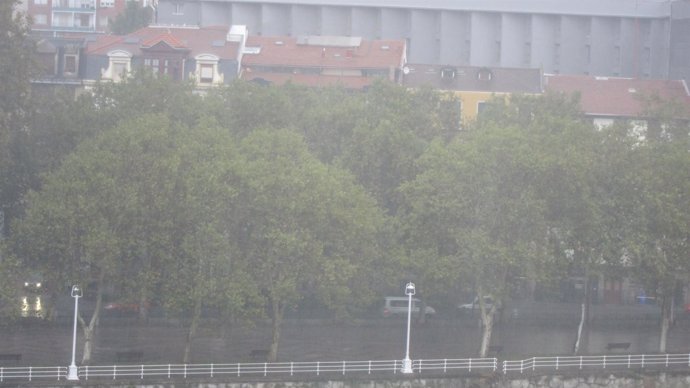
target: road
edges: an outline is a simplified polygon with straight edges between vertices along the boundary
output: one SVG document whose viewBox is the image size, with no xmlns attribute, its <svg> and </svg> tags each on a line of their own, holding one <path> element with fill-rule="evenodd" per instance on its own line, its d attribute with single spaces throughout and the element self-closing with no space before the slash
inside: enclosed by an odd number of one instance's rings
<svg viewBox="0 0 690 388">
<path fill-rule="evenodd" d="M 321 319 L 287 319 L 284 325 L 278 355 L 280 361 L 322 361 L 385 359 L 403 359 L 405 349 L 405 319 L 368 318 L 337 324 Z M 557 304 L 548 306 L 525 305 L 505 313 L 503 320 L 495 329 L 492 344 L 504 347 L 500 357 L 517 359 L 537 355 L 569 355 L 575 338 L 578 306 L 571 304 Z M 109 318 L 105 317 L 98 328 L 93 355 L 93 364 L 114 364 L 116 351 L 143 350 L 145 363 L 181 363 L 186 333 L 185 328 L 168 320 L 152 320 L 147 324 L 138 323 L 134 318 Z M 636 306 L 595 306 L 593 326 L 590 341 L 590 353 L 603 354 L 608 342 L 630 342 L 631 346 L 625 353 L 654 353 L 658 345 L 657 312 L 652 306 Z M 14 325 L 4 327 L 0 349 L 0 353 L 22 353 L 22 365 L 43 366 L 68 365 L 71 359 L 72 327 L 70 322 L 48 323 L 40 320 L 27 318 Z M 479 345 L 481 330 L 475 317 L 434 317 L 423 325 L 413 325 L 411 339 L 411 357 L 415 359 L 444 358 L 461 358 L 475 356 Z M 217 325 L 204 325 L 193 343 L 192 363 L 225 363 L 248 362 L 251 350 L 268 348 L 271 336 L 269 322 L 261 322 L 253 326 L 230 326 L 223 337 Z M 687 353 L 690 346 L 690 320 L 682 316 L 670 332 L 669 352 Z M 82 335 L 78 332 L 77 361 L 81 357 Z"/>
</svg>

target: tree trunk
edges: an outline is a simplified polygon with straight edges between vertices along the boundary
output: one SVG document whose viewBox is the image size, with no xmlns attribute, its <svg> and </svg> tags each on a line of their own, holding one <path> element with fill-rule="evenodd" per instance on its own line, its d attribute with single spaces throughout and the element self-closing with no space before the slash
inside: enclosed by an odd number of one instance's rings
<svg viewBox="0 0 690 388">
<path fill-rule="evenodd" d="M 590 317 L 591 301 L 591 288 L 589 275 L 589 271 L 585 270 L 585 279 L 584 286 L 585 290 L 581 306 L 581 319 L 578 328 L 578 332 L 573 351 L 574 354 L 578 355 L 587 354 L 588 350 Z"/>
<path fill-rule="evenodd" d="M 482 298 L 480 298 L 480 307 L 482 319 L 483 326 L 482 331 L 482 339 L 480 347 L 479 356 L 481 358 L 487 357 L 493 329 L 494 319 L 495 314 L 496 310 L 496 302 L 491 307 L 488 312 L 483 304 Z"/>
<path fill-rule="evenodd" d="M 49 292 L 48 297 L 48 306 L 47 311 L 45 316 L 46 320 L 51 322 L 55 322 L 58 316 L 58 312 L 57 305 L 56 301 L 58 300 L 58 294 L 54 290 Z"/>
<path fill-rule="evenodd" d="M 149 308 L 150 308 L 147 295 L 147 291 L 144 289 L 141 293 L 139 299 L 139 305 L 138 318 L 140 322 L 144 323 L 148 322 L 149 312 Z"/>
<path fill-rule="evenodd" d="M 197 330 L 199 324 L 201 313 L 201 300 L 197 299 L 195 302 L 194 309 L 187 336 L 186 340 L 184 353 L 183 358 L 183 363 L 189 363 L 191 358 L 191 346 Z"/>
<path fill-rule="evenodd" d="M 144 282 L 140 288 L 139 297 L 139 301 L 138 318 L 140 322 L 144 323 L 148 322 L 150 306 L 149 295 L 148 282 Z M 147 273 L 151 271 L 151 258 L 148 252 L 147 248 L 142 257 L 142 262 L 143 272 Z"/>
<path fill-rule="evenodd" d="M 96 302 L 95 309 L 87 326 L 83 318 L 79 314 L 78 319 L 83 329 L 84 337 L 84 341 L 83 354 L 81 364 L 84 365 L 88 365 L 91 361 L 93 342 L 95 335 L 95 329 L 98 324 L 102 302 L 103 290 L 103 283 L 105 275 L 103 271 L 101 270 L 97 287 Z"/>
<path fill-rule="evenodd" d="M 267 359 L 268 362 L 275 362 L 277 359 L 277 354 L 280 337 L 281 328 L 284 311 L 284 306 L 281 302 L 276 300 L 272 298 L 271 302 L 272 308 L 272 340 L 269 351 Z"/>
<path fill-rule="evenodd" d="M 661 318 L 660 330 L 659 351 L 661 353 L 666 353 L 667 349 L 667 341 L 671 320 L 671 302 L 672 296 L 665 294 L 662 295 Z"/>
<path fill-rule="evenodd" d="M 421 325 L 425 324 L 427 319 L 426 312 L 426 303 L 424 299 L 420 298 L 419 306 L 419 310 L 417 319 L 417 323 Z"/>
</svg>

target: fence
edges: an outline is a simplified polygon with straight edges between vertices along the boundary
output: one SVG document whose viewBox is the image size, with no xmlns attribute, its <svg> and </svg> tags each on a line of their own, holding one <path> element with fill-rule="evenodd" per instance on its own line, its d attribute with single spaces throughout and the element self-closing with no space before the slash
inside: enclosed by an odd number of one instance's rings
<svg viewBox="0 0 690 388">
<path fill-rule="evenodd" d="M 133 378 L 158 377 L 169 378 L 178 377 L 187 378 L 191 377 L 246 376 L 293 376 L 297 374 L 306 374 L 318 376 L 326 374 L 335 375 L 385 373 L 394 374 L 399 373 L 403 365 L 401 360 L 387 360 L 383 361 L 352 361 L 330 362 L 301 362 L 225 364 L 181 364 L 151 365 L 85 366 L 79 368 L 79 376 L 85 380 L 99 378 Z M 467 372 L 490 369 L 493 373 L 497 368 L 497 360 L 493 358 L 481 358 L 479 359 L 450 359 L 428 360 L 414 360 L 412 364 L 413 371 L 419 373 L 434 371 L 463 370 Z"/>
<path fill-rule="evenodd" d="M 303 362 L 214 364 L 117 365 L 103 366 L 82 366 L 77 369 L 80 380 L 126 379 L 164 378 L 200 378 L 229 377 L 308 376 L 337 375 L 399 374 L 403 365 L 401 360 L 373 361 Z M 521 360 L 503 360 L 502 370 L 504 374 L 529 372 L 550 373 L 571 370 L 625 369 L 638 368 L 650 369 L 679 368 L 690 368 L 690 354 L 657 354 L 653 355 L 616 355 L 592 356 L 537 357 Z M 452 372 L 459 373 L 487 372 L 492 373 L 497 371 L 499 361 L 495 358 L 479 358 L 475 359 L 444 359 L 412 360 L 412 369 L 415 374 Z M 65 380 L 67 376 L 67 367 L 0 367 L 0 383 L 11 381 Z"/>
<path fill-rule="evenodd" d="M 68 368 L 66 367 L 0 367 L 0 383 L 10 380 L 21 380 L 25 381 L 42 380 L 50 379 L 51 380 L 57 380 L 66 379 Z"/>
<path fill-rule="evenodd" d="M 560 370 L 585 369 L 612 369 L 651 368 L 690 367 L 690 354 L 656 354 L 652 355 L 616 355 L 549 357 L 534 357 L 529 359 L 503 362 L 503 370 L 504 374 L 511 372 L 518 372 L 522 373 L 526 371 L 547 370 L 555 371 Z"/>
</svg>

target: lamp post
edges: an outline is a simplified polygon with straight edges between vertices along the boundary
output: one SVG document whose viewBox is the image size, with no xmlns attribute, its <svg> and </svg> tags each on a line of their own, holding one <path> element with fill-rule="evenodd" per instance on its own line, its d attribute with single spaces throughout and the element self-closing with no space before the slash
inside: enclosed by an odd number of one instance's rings
<svg viewBox="0 0 690 388">
<path fill-rule="evenodd" d="M 77 285 L 73 285 L 71 292 L 71 296 L 75 298 L 74 316 L 73 333 L 72 356 L 71 363 L 69 367 L 67 379 L 70 380 L 79 380 L 78 375 L 78 371 L 77 367 L 75 363 L 76 345 L 76 341 L 78 309 L 78 299 L 82 296 L 82 292 L 81 288 Z"/>
<path fill-rule="evenodd" d="M 410 350 L 409 352 L 410 344 L 410 331 L 411 323 L 412 301 L 412 297 L 415 293 L 415 287 L 414 283 L 410 282 L 406 285 L 405 294 L 408 295 L 408 306 L 407 329 L 406 354 L 403 362 L 402 373 L 410 374 L 413 373 L 412 366 L 412 362 L 410 358 Z"/>
</svg>

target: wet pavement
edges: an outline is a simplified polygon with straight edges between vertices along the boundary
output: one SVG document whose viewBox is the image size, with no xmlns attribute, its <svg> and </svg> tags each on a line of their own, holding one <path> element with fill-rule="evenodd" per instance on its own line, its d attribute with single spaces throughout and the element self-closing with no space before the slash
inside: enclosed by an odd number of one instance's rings
<svg viewBox="0 0 690 388">
<path fill-rule="evenodd" d="M 405 319 L 384 319 L 371 317 L 338 324 L 324 319 L 288 319 L 283 326 L 278 357 L 280 361 L 322 361 L 403 359 L 405 349 L 406 325 Z M 505 311 L 501 321 L 495 329 L 492 344 L 503 348 L 498 358 L 517 359 L 540 355 L 569 355 L 575 340 L 579 310 L 578 304 L 524 304 Z M 181 363 L 185 344 L 186 328 L 172 320 L 152 319 L 146 324 L 139 323 L 134 317 L 103 317 L 96 333 L 92 364 L 114 364 L 117 352 L 136 350 L 143 352 L 143 362 L 149 364 Z M 594 306 L 589 351 L 593 354 L 606 354 L 606 344 L 613 342 L 630 342 L 630 348 L 617 353 L 655 353 L 658 348 L 658 309 L 654 306 L 601 306 Z M 72 323 L 66 319 L 53 323 L 27 318 L 14 325 L 1 328 L 0 354 L 15 353 L 22 355 L 21 365 L 42 366 L 68 365 L 71 359 Z M 411 357 L 415 359 L 446 358 L 462 358 L 476 356 L 482 334 L 476 317 L 432 317 L 425 325 L 413 324 L 411 338 Z M 269 321 L 262 321 L 253 326 L 226 325 L 224 331 L 218 322 L 207 322 L 201 327 L 192 347 L 192 363 L 229 363 L 257 361 L 249 357 L 252 350 L 268 349 L 271 337 Z M 668 349 L 670 353 L 690 353 L 690 318 L 680 315 L 669 336 Z M 83 337 L 79 328 L 77 344 L 77 364 L 81 358 Z"/>
</svg>

